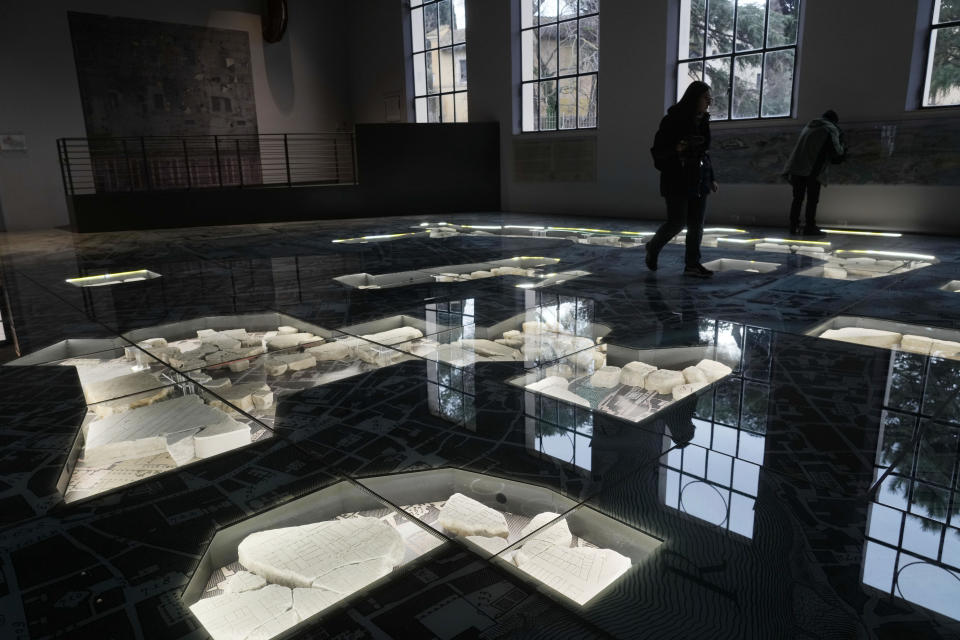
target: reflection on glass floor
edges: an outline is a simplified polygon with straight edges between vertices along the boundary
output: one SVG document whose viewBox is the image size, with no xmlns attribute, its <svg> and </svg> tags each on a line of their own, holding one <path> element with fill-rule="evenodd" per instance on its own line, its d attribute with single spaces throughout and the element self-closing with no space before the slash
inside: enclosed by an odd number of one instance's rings
<svg viewBox="0 0 960 640">
<path fill-rule="evenodd" d="M 660 498 L 665 505 L 700 520 L 748 538 L 753 538 L 755 505 L 761 468 L 764 459 L 767 409 L 770 394 L 769 381 L 771 366 L 770 346 L 772 331 L 747 326 L 743 331 L 746 340 L 741 359 L 733 374 L 723 379 L 708 393 L 699 398 L 696 405 L 680 406 L 667 413 L 660 463 Z"/>
<path fill-rule="evenodd" d="M 957 468 L 960 445 L 956 394 L 960 386 L 960 371 L 954 362 L 907 353 L 893 353 L 875 461 L 876 489 L 868 511 L 862 575 L 862 582 L 883 592 L 919 605 L 960 621 L 960 472 Z"/>
</svg>

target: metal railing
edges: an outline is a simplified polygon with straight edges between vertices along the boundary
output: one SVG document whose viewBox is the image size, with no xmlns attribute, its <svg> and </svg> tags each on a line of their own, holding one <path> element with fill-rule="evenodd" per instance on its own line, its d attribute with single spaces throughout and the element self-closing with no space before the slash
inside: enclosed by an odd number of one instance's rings
<svg viewBox="0 0 960 640">
<path fill-rule="evenodd" d="M 352 132 L 325 132 L 309 134 L 292 134 L 63 138 L 57 140 L 59 161 L 67 195 L 161 190 L 316 184 L 356 184 L 355 138 Z"/>
</svg>

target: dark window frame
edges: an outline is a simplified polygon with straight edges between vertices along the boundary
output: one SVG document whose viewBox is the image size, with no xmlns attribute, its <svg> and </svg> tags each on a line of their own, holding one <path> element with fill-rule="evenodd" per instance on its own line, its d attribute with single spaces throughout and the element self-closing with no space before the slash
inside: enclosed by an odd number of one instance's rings
<svg viewBox="0 0 960 640">
<path fill-rule="evenodd" d="M 708 25 L 710 5 L 711 0 L 705 0 L 703 28 L 703 56 L 683 58 L 675 50 L 676 60 L 674 67 L 674 77 L 675 95 L 679 93 L 681 65 L 699 62 L 702 66 L 700 80 L 704 79 L 708 60 L 729 59 L 730 63 L 729 83 L 725 90 L 727 98 L 727 112 L 724 118 L 714 117 L 714 121 L 723 122 L 766 121 L 780 119 L 790 119 L 794 117 L 796 106 L 797 72 L 802 31 L 802 1 L 797 5 L 797 32 L 794 44 L 766 47 L 767 43 L 771 0 L 766 0 L 763 33 L 764 46 L 757 49 L 737 51 L 737 16 L 740 0 L 733 0 L 732 37 L 731 49 L 730 53 L 707 55 L 708 39 Z M 763 116 L 763 103 L 765 64 L 767 54 L 785 50 L 794 50 L 793 74 L 789 109 L 787 115 Z M 733 91 L 736 58 L 761 54 L 759 93 L 757 117 L 743 118 L 732 117 L 733 99 Z M 682 20 L 683 2 L 677 2 L 678 20 L 678 30 Z M 714 94 L 718 88 L 712 87 Z"/>
<path fill-rule="evenodd" d="M 557 40 L 557 73 L 545 79 L 538 76 L 541 56 L 541 38 L 537 37 L 537 61 L 538 77 L 525 81 L 521 72 L 520 93 L 521 116 L 519 126 L 521 133 L 538 133 L 597 129 L 599 122 L 599 92 L 600 56 L 599 45 L 597 52 L 597 70 L 580 73 L 580 21 L 589 18 L 597 18 L 599 33 L 600 10 L 580 15 L 578 2 L 576 15 L 561 19 L 559 15 L 553 21 L 542 23 L 537 19 L 536 24 L 520 28 L 520 39 L 522 44 L 524 33 L 532 31 L 539 32 L 543 26 L 556 26 L 558 34 L 560 25 L 565 23 L 576 22 L 577 30 L 575 51 L 577 72 L 572 74 L 559 74 L 559 35 Z M 576 79 L 579 98 L 579 77 L 593 76 L 597 94 L 596 104 L 597 104 L 596 114 L 593 125 L 580 126 L 579 109 L 575 116 L 575 127 L 560 128 L 559 103 L 559 84 L 562 79 Z M 558 88 L 554 99 L 557 116 L 556 126 L 542 129 L 540 121 L 540 101 L 539 86 L 546 82 L 555 82 Z M 535 85 L 537 88 L 534 112 L 535 128 L 525 130 L 523 119 L 523 94 L 525 85 Z M 522 65 L 526 64 L 524 57 L 526 53 L 521 45 L 520 59 Z M 519 10 L 523 11 L 522 2 Z"/>
<path fill-rule="evenodd" d="M 451 43 L 447 45 L 440 45 L 439 40 L 431 46 L 418 49 L 413 40 L 415 12 L 420 9 L 421 32 L 425 34 L 424 9 L 431 6 L 438 12 L 438 5 L 444 0 L 423 0 L 414 5 L 408 0 L 406 4 L 411 40 L 410 67 L 413 71 L 413 120 L 417 123 L 452 123 L 469 121 L 469 105 L 467 109 L 467 115 L 463 120 L 457 118 L 457 96 L 462 94 L 467 101 L 469 92 L 468 81 L 464 89 L 457 89 L 459 69 L 455 62 L 455 49 L 460 46 L 464 47 L 464 60 L 468 67 L 467 37 L 465 32 L 462 43 L 455 41 L 451 31 Z M 441 56 L 441 51 L 449 49 L 452 73 L 453 88 L 446 91 L 442 90 L 432 93 L 428 90 L 426 58 L 431 52 L 437 51 L 438 64 Z M 415 68 L 417 56 L 423 54 L 424 94 L 417 93 Z M 454 113 L 452 119 L 445 119 L 443 112 L 443 96 L 453 96 L 453 105 Z M 432 97 L 437 100 L 437 120 L 429 120 L 429 101 Z M 419 100 L 424 100 L 424 120 L 419 119 L 416 106 Z M 448 0 L 451 14 L 451 24 L 453 24 L 454 14 L 453 0 Z M 466 4 L 468 0 L 464 0 L 464 11 L 466 11 Z M 439 16 L 437 24 L 439 29 Z M 441 84 L 438 79 L 437 86 Z"/>
</svg>

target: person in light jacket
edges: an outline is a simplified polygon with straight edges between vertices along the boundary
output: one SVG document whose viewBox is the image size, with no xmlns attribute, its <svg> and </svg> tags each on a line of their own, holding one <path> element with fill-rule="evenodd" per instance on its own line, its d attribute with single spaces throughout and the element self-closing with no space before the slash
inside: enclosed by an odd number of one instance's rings
<svg viewBox="0 0 960 640">
<path fill-rule="evenodd" d="M 656 271 L 659 252 L 686 224 L 687 230 L 684 275 L 704 278 L 712 276 L 713 272 L 700 264 L 700 247 L 704 224 L 707 195 L 718 190 L 709 154 L 711 140 L 708 109 L 712 101 L 711 88 L 705 82 L 695 81 L 690 84 L 677 104 L 670 107 L 661 122 L 651 149 L 655 166 L 660 172 L 660 193 L 666 201 L 667 221 L 661 225 L 652 239 L 647 243 L 645 262 L 648 269 Z"/>
<path fill-rule="evenodd" d="M 811 121 L 804 128 L 784 167 L 783 175 L 792 185 L 793 195 L 790 212 L 790 235 L 801 235 L 800 216 L 805 196 L 806 200 L 805 224 L 802 229 L 802 236 L 820 236 L 824 234 L 816 224 L 816 211 L 819 200 L 821 185 L 826 183 L 826 168 L 828 164 L 841 162 L 845 158 L 846 152 L 843 140 L 843 134 L 838 125 L 839 119 L 836 111 L 828 110 L 822 116 Z"/>
</svg>

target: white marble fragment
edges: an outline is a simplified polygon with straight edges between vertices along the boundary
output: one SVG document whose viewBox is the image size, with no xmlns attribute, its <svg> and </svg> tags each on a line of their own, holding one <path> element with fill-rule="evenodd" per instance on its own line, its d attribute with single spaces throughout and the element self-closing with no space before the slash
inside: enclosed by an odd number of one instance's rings
<svg viewBox="0 0 960 640">
<path fill-rule="evenodd" d="M 262 577 L 247 571 L 238 571 L 224 580 L 217 586 L 226 594 L 234 594 L 257 589 L 263 587 L 267 584 L 265 579 Z"/>
<path fill-rule="evenodd" d="M 591 386 L 602 388 L 613 388 L 619 384 L 621 372 L 621 368 L 614 366 L 603 366 L 595 371 L 592 375 L 590 380 Z"/>
<path fill-rule="evenodd" d="M 238 560 L 249 570 L 262 576 L 270 582 L 293 587 L 316 587 L 329 589 L 345 595 L 369 584 L 371 575 L 378 574 L 382 567 L 388 567 L 388 571 L 402 562 L 404 555 L 404 544 L 400 535 L 395 529 L 376 518 L 366 517 L 352 517 L 344 519 L 262 531 L 247 536 L 238 547 Z"/>
<path fill-rule="evenodd" d="M 260 589 L 202 599 L 189 607 L 193 613 L 214 640 L 245 640 L 251 632 L 281 616 L 292 608 L 292 589 L 274 584 L 270 584 Z"/>
<path fill-rule="evenodd" d="M 525 388 L 529 390 L 543 392 L 548 389 L 553 388 L 558 388 L 563 390 L 567 390 L 569 384 L 567 379 L 557 376 L 549 376 L 537 381 L 526 385 Z"/>
<path fill-rule="evenodd" d="M 381 344 L 373 343 L 367 343 L 357 347 L 356 354 L 359 359 L 370 364 L 380 367 L 388 366 L 403 359 L 407 356 L 403 351 L 386 346 Z"/>
<path fill-rule="evenodd" d="M 479 279 L 493 277 L 494 273 L 490 271 L 482 270 L 478 270 L 480 271 L 475 271 L 470 273 L 470 279 Z"/>
<path fill-rule="evenodd" d="M 224 330 L 220 332 L 224 335 L 231 338 L 242 341 L 249 336 L 248 332 L 243 328 L 238 328 L 234 329 L 230 329 Z"/>
<path fill-rule="evenodd" d="M 829 339 L 870 346 L 885 348 L 890 348 L 900 343 L 902 338 L 902 334 L 896 332 L 866 328 L 854 327 L 846 327 L 838 329 L 832 329 L 824 331 L 819 337 Z"/>
<path fill-rule="evenodd" d="M 269 621 L 259 626 L 250 632 L 243 640 L 269 640 L 277 636 L 296 625 L 302 620 L 296 610 L 290 609 Z"/>
<path fill-rule="evenodd" d="M 714 382 L 730 374 L 733 370 L 728 366 L 715 360 L 703 359 L 695 366 L 703 372 L 706 378 L 707 382 Z"/>
<path fill-rule="evenodd" d="M 203 459 L 250 444 L 251 438 L 249 425 L 235 421 L 231 417 L 224 421 L 201 430 L 193 436 L 196 457 Z"/>
<path fill-rule="evenodd" d="M 465 539 L 479 547 L 490 554 L 495 555 L 501 552 L 509 546 L 509 542 L 505 538 L 497 536 L 465 536 Z"/>
<path fill-rule="evenodd" d="M 630 559 L 610 549 L 602 549 L 583 547 L 567 548 L 535 540 L 518 550 L 514 558 L 518 567 L 551 588 L 582 605 L 589 601 L 631 567 Z"/>
<path fill-rule="evenodd" d="M 389 330 L 361 336 L 363 339 L 385 345 L 393 345 L 424 337 L 422 331 L 414 327 L 405 326 Z"/>
<path fill-rule="evenodd" d="M 232 350 L 239 349 L 241 345 L 240 341 L 221 334 L 218 332 L 213 335 L 201 337 L 202 344 L 212 345 L 222 350 Z"/>
<path fill-rule="evenodd" d="M 627 386 L 642 387 L 647 376 L 651 373 L 657 370 L 657 367 L 638 361 L 632 361 L 622 367 L 620 378 L 620 383 Z"/>
<path fill-rule="evenodd" d="M 823 278 L 844 280 L 847 278 L 848 274 L 846 270 L 839 267 L 823 266 Z"/>
<path fill-rule="evenodd" d="M 522 332 L 517 330 L 508 330 L 503 333 L 502 336 L 505 340 L 506 339 L 522 338 L 523 336 Z"/>
<path fill-rule="evenodd" d="M 934 356 L 940 356 L 949 357 L 956 356 L 960 351 L 960 343 L 952 341 L 933 339 L 930 350 L 930 354 Z"/>
<path fill-rule="evenodd" d="M 214 407 L 204 404 L 199 396 L 189 395 L 118 414 L 90 423 L 85 430 L 84 461 L 89 464 L 107 464 L 118 461 L 160 454 L 166 451 L 168 442 L 171 437 L 177 456 L 182 458 L 182 447 L 178 448 L 177 443 L 187 446 L 174 434 L 192 433 L 205 427 L 234 422 L 228 415 Z"/>
<path fill-rule="evenodd" d="M 688 396 L 694 393 L 708 384 L 705 380 L 701 382 L 687 383 L 675 386 L 672 390 L 672 395 L 674 400 L 678 400 Z"/>
<path fill-rule="evenodd" d="M 342 341 L 332 341 L 313 347 L 309 347 L 304 351 L 315 358 L 316 362 L 346 359 L 349 355 L 349 347 Z"/>
<path fill-rule="evenodd" d="M 293 608 L 303 621 L 310 617 L 331 606 L 343 598 L 345 596 L 329 590 L 317 588 L 293 588 Z"/>
<path fill-rule="evenodd" d="M 902 338 L 900 344 L 900 349 L 909 352 L 925 355 L 929 354 L 934 341 L 929 337 L 906 334 Z"/>
<path fill-rule="evenodd" d="M 523 360 L 523 355 L 517 350 L 490 340 L 482 339 L 460 339 L 460 343 L 464 349 L 474 352 L 479 356 L 486 357 L 499 358 L 509 360 Z"/>
<path fill-rule="evenodd" d="M 533 536 L 523 544 L 528 544 L 532 540 L 540 540 L 556 545 L 568 547 L 573 543 L 573 537 L 565 519 L 559 520 L 554 524 L 539 531 L 544 526 L 560 517 L 560 514 L 552 512 L 543 512 L 536 515 L 520 532 L 522 538 Z"/>
<path fill-rule="evenodd" d="M 217 334 L 217 331 L 213 329 L 201 329 L 196 331 L 197 337 L 201 339 L 213 336 Z"/>
<path fill-rule="evenodd" d="M 690 366 L 683 369 L 682 373 L 686 384 L 696 384 L 701 383 L 705 384 L 709 382 L 705 371 L 695 366 Z"/>
<path fill-rule="evenodd" d="M 280 350 L 287 349 L 308 343 L 322 343 L 323 339 L 310 333 L 302 332 L 298 333 L 277 335 L 266 340 L 267 346 L 270 350 Z"/>
<path fill-rule="evenodd" d="M 660 394 L 671 395 L 673 387 L 684 384 L 684 375 L 679 371 L 664 369 L 659 369 L 648 374 L 644 381 L 644 388 L 650 391 L 654 391 Z"/>
<path fill-rule="evenodd" d="M 252 399 L 255 409 L 260 410 L 264 410 L 269 408 L 274 404 L 275 398 L 272 390 L 261 390 L 252 394 Z"/>
<path fill-rule="evenodd" d="M 298 329 L 294 327 L 290 326 L 281 326 L 277 328 L 277 335 L 290 335 L 298 333 Z"/>
<path fill-rule="evenodd" d="M 544 394 L 551 397 L 587 408 L 591 408 L 589 401 L 582 397 L 564 388 L 557 386 L 552 386 L 540 391 Z"/>
<path fill-rule="evenodd" d="M 305 352 L 301 353 L 291 353 L 271 356 L 265 359 L 264 363 L 264 367 L 268 375 L 276 376 L 288 371 L 298 371 L 314 367 L 316 366 L 316 360 L 311 354 Z"/>
<path fill-rule="evenodd" d="M 253 411 L 254 405 L 252 395 L 267 386 L 258 382 L 254 382 L 228 386 L 217 391 L 218 395 L 228 403 L 244 411 Z M 226 410 L 232 408 L 217 400 L 212 400 L 211 405 Z"/>
<path fill-rule="evenodd" d="M 202 384 L 207 388 L 212 390 L 216 389 L 217 390 L 232 386 L 231 380 L 227 377 L 214 378 L 207 375 L 208 380 L 204 383 L 196 376 L 196 381 Z M 191 373 L 191 377 L 195 376 Z"/>
<path fill-rule="evenodd" d="M 94 404 L 107 400 L 114 399 L 149 390 L 162 386 L 156 377 L 146 372 L 136 372 L 118 376 L 104 380 L 94 381 L 83 385 L 83 391 L 88 404 Z"/>
<path fill-rule="evenodd" d="M 522 337 L 518 338 L 500 338 L 493 340 L 498 344 L 500 344 L 510 348 L 519 350 L 524 348 L 524 341 Z"/>
<path fill-rule="evenodd" d="M 457 535 L 468 536 L 497 536 L 506 538 L 509 532 L 504 514 L 460 493 L 455 493 L 449 497 L 442 507 L 437 521 L 439 525 L 448 531 Z"/>
<path fill-rule="evenodd" d="M 250 361 L 247 359 L 241 359 L 229 363 L 228 366 L 231 372 L 238 373 L 246 370 L 250 368 Z"/>
</svg>

